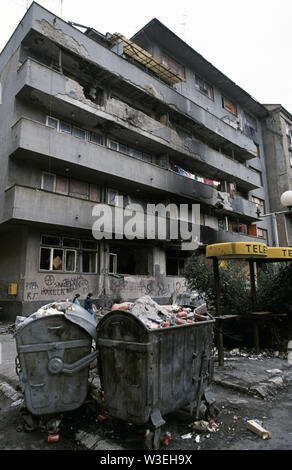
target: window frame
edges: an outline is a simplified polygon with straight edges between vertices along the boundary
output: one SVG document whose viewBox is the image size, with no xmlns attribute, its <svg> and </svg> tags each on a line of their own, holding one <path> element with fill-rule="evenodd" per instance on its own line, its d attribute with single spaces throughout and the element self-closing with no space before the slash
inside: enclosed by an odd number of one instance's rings
<svg viewBox="0 0 292 470">
<path fill-rule="evenodd" d="M 109 253 L 109 267 L 108 274 L 117 274 L 117 267 L 118 255 L 115 253 Z M 111 261 L 110 263 L 111 256 L 114 260 L 113 263 L 113 267 L 114 271 L 112 273 L 110 270 Z"/>
<path fill-rule="evenodd" d="M 171 57 L 170 55 L 163 51 L 161 55 L 161 63 L 165 66 L 169 68 L 176 74 L 185 79 L 185 66 L 180 63 L 176 60 Z M 173 62 L 177 67 L 177 69 L 176 69 L 171 66 L 170 62 Z M 180 74 L 180 69 L 183 72 L 181 73 Z"/>
<path fill-rule="evenodd" d="M 222 95 L 222 107 L 232 115 L 237 117 L 238 115 L 237 105 L 232 101 L 224 95 Z M 230 103 L 232 105 L 230 110 L 229 107 L 227 105 L 226 101 Z M 232 111 L 232 107 L 235 107 L 235 112 Z"/>
<path fill-rule="evenodd" d="M 206 81 L 199 76 L 197 75 L 195 75 L 195 87 L 199 92 L 213 101 L 214 101 L 214 87 L 211 85 Z M 205 89 L 203 86 L 203 89 L 200 86 L 199 82 L 202 82 L 202 84 L 210 89 L 211 95 L 212 96 L 209 96 L 209 92 L 205 93 L 203 90 Z"/>
<path fill-rule="evenodd" d="M 43 171 L 42 173 L 41 184 L 41 190 L 47 191 L 55 193 L 56 191 L 56 174 L 54 173 L 47 172 Z M 44 177 L 45 175 L 49 175 L 54 177 L 54 186 L 53 184 L 54 188 L 53 191 L 49 191 L 51 190 L 45 188 L 44 185 Z"/>
</svg>

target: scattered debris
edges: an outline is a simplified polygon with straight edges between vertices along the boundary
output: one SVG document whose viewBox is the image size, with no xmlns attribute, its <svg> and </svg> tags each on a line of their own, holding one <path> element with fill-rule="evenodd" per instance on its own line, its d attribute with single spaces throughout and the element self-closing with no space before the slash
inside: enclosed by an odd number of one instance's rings
<svg viewBox="0 0 292 470">
<path fill-rule="evenodd" d="M 23 399 L 19 399 L 15 401 L 9 406 L 12 408 L 19 406 L 24 404 L 24 400 Z"/>
<path fill-rule="evenodd" d="M 48 436 L 48 442 L 55 442 L 59 441 L 59 434 L 52 434 Z"/>
<path fill-rule="evenodd" d="M 195 439 L 196 444 L 197 443 L 200 443 L 200 435 L 197 435 Z"/>
<path fill-rule="evenodd" d="M 170 432 L 166 432 L 166 433 L 163 440 L 163 444 L 167 446 L 168 446 L 169 442 L 169 441 L 171 438 L 171 434 Z"/>
<path fill-rule="evenodd" d="M 210 424 L 206 421 L 202 420 L 198 421 L 196 421 L 193 423 L 189 425 L 193 430 L 194 431 L 199 432 L 203 432 L 201 433 L 207 432 L 209 425 Z"/>
<path fill-rule="evenodd" d="M 255 420 L 251 420 L 247 421 L 247 428 L 259 436 L 263 439 L 267 439 L 272 437 L 271 433 L 265 429 Z"/>
<path fill-rule="evenodd" d="M 192 433 L 188 433 L 188 434 L 183 435 L 182 434 L 181 439 L 188 439 L 192 438 L 193 434 L 192 436 Z"/>
</svg>

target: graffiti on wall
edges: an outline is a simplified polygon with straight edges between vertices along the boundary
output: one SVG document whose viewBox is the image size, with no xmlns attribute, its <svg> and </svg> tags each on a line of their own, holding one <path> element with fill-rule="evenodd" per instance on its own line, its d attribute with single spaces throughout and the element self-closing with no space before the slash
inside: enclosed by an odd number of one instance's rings
<svg viewBox="0 0 292 470">
<path fill-rule="evenodd" d="M 159 278 L 149 279 L 141 279 L 139 280 L 131 278 L 110 279 L 109 284 L 109 290 L 112 295 L 121 295 L 132 298 L 138 297 L 144 295 L 148 295 L 152 297 L 166 297 L 170 296 L 174 293 L 179 293 L 186 290 L 186 283 L 185 279 L 181 278 L 170 279 L 162 276 L 157 277 Z"/>
<path fill-rule="evenodd" d="M 80 275 L 75 277 L 67 278 L 61 280 L 57 280 L 53 274 L 47 274 L 41 282 L 33 281 L 25 282 L 26 300 L 37 300 L 41 296 L 50 297 L 61 296 L 65 296 L 74 292 L 78 290 L 80 294 L 87 295 L 89 287 L 89 282 L 84 276 Z"/>
</svg>

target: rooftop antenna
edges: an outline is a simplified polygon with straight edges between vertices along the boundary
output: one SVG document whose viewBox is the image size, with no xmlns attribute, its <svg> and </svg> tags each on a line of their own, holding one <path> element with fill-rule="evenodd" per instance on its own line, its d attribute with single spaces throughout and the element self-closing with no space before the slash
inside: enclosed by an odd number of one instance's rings
<svg viewBox="0 0 292 470">
<path fill-rule="evenodd" d="M 60 15 L 62 19 L 63 17 L 63 0 L 60 0 L 60 5 L 61 13 L 62 14 Z"/>
<path fill-rule="evenodd" d="M 183 14 L 182 17 L 182 22 L 178 24 L 181 26 L 183 26 L 183 37 L 185 42 L 187 42 L 186 33 L 186 22 L 187 14 Z"/>
</svg>

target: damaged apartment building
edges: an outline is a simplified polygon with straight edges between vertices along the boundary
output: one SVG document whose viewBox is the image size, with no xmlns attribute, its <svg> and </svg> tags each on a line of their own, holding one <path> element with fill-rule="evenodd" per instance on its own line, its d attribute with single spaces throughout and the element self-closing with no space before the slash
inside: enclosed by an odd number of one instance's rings
<svg viewBox="0 0 292 470">
<path fill-rule="evenodd" d="M 92 235 L 93 218 L 91 209 L 100 202 L 114 206 L 122 195 L 124 204 L 200 204 L 200 242 L 202 247 L 210 243 L 240 241 L 261 241 L 273 245 L 270 218 L 259 220 L 258 209 L 269 211 L 261 123 L 268 113 L 266 109 L 155 18 L 128 40 L 121 32 L 102 34 L 92 28 L 65 22 L 34 2 L 0 54 L 0 81 L 2 93 L 0 130 L 1 146 L 0 203 L 1 242 L 0 251 L 0 304 L 7 315 L 30 314 L 40 306 L 56 300 L 71 300 L 75 293 L 80 293 L 82 301 L 90 291 L 96 303 L 119 297 L 130 301 L 146 293 L 161 302 L 167 301 L 171 295 L 185 290 L 185 281 L 182 275 L 185 262 L 192 252 L 181 249 L 180 240 L 107 239 L 97 240 Z"/>
</svg>

